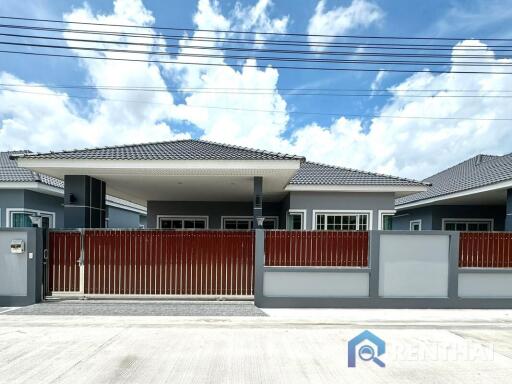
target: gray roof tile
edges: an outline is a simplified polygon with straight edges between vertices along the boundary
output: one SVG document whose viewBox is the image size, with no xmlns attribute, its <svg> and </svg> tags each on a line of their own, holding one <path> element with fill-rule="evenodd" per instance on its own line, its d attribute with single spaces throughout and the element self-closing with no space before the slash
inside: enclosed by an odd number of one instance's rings
<svg viewBox="0 0 512 384">
<path fill-rule="evenodd" d="M 423 200 L 442 196 L 485 186 L 505 181 L 512 179 L 512 153 L 504 156 L 485 155 L 481 154 L 473 157 L 443 171 L 431 176 L 424 180 L 432 184 L 427 191 L 400 198 L 396 200 L 396 205 L 398 206 Z"/>
<path fill-rule="evenodd" d="M 301 167 L 291 180 L 289 184 L 332 185 L 380 185 L 403 186 L 424 186 L 421 182 L 392 176 L 321 164 L 317 163 L 305 162 L 305 157 L 284 154 L 200 140 L 182 140 L 132 145 L 114 146 L 109 147 L 44 153 L 25 153 L 23 157 L 43 159 L 91 159 L 114 160 L 291 160 L 301 160 Z"/>
<path fill-rule="evenodd" d="M 93 159 L 116 160 L 289 160 L 303 160 L 303 157 L 248 148 L 239 146 L 223 144 L 208 141 L 188 139 L 190 140 L 182 140 L 140 144 L 81 149 L 58 152 L 40 153 L 24 155 L 26 157 L 52 159 Z"/>
<path fill-rule="evenodd" d="M 290 181 L 290 184 L 311 185 L 381 185 L 404 186 L 423 186 L 423 183 L 413 180 L 375 173 L 346 168 L 311 162 L 305 162 Z"/>
<path fill-rule="evenodd" d="M 30 151 L 13 151 L 11 152 L 0 152 L 0 182 L 40 182 L 47 185 L 61 188 L 65 187 L 63 181 L 44 174 L 40 174 L 18 166 L 15 160 L 11 160 L 11 156 L 17 156 L 22 155 L 24 156 L 32 154 Z"/>
</svg>

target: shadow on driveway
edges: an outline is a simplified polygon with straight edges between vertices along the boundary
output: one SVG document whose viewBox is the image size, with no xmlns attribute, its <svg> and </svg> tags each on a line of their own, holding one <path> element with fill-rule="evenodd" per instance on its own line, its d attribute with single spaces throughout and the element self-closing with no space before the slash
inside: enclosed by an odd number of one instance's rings
<svg viewBox="0 0 512 384">
<path fill-rule="evenodd" d="M 63 300 L 61 301 L 50 301 L 16 309 L 5 313 L 5 315 L 42 315 L 65 316 L 241 316 L 246 317 L 263 316 L 267 316 L 263 311 L 253 305 L 255 304 L 250 301 L 170 301 L 126 300 Z"/>
</svg>

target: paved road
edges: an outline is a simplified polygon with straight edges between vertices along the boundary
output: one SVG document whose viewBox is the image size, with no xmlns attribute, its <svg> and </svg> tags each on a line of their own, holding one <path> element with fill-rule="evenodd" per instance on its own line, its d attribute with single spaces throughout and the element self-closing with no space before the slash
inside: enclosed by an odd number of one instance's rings
<svg viewBox="0 0 512 384">
<path fill-rule="evenodd" d="M 14 310 L 0 315 L 0 383 L 28 382 L 47 383 L 134 383 L 160 382 L 181 383 L 441 383 L 510 383 L 512 375 L 512 311 L 384 310 L 269 310 L 264 312 L 269 316 L 259 316 L 259 310 L 252 308 L 256 316 L 247 316 L 249 303 L 220 303 L 233 306 L 225 311 L 241 310 L 240 316 L 209 316 L 206 312 L 212 304 L 192 303 L 128 303 L 149 309 L 156 305 L 183 305 L 182 309 L 197 306 L 191 311 L 195 316 L 116 316 L 35 314 L 39 311 L 60 307 L 34 307 Z M 367 328 L 386 341 L 386 353 L 380 357 L 387 367 L 381 368 L 371 361 L 365 362 L 358 360 L 356 368 L 347 368 L 347 341 Z M 115 302 L 94 302 L 85 304 L 93 306 L 107 304 L 116 306 Z"/>
</svg>

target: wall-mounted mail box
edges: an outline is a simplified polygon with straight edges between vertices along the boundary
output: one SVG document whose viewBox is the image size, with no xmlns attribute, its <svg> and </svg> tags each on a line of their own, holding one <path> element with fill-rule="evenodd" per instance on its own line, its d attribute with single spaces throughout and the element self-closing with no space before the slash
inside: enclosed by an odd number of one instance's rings
<svg viewBox="0 0 512 384">
<path fill-rule="evenodd" d="M 25 252 L 25 242 L 22 240 L 12 240 L 10 245 L 10 249 L 12 254 L 21 254 Z"/>
</svg>

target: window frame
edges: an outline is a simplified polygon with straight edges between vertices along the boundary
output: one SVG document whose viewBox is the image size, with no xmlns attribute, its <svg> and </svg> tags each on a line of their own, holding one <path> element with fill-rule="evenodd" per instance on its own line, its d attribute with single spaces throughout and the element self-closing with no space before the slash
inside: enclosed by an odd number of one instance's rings
<svg viewBox="0 0 512 384">
<path fill-rule="evenodd" d="M 359 229 L 355 229 L 358 231 L 369 231 L 373 229 L 373 210 L 313 210 L 312 221 L 312 226 L 313 230 L 327 230 L 326 228 L 321 229 L 317 228 L 317 216 L 321 215 L 340 216 L 356 216 L 356 226 L 359 227 L 359 216 L 363 215 L 367 215 L 367 229 L 363 230 Z M 327 220 L 324 220 L 324 226 L 327 227 Z"/>
<path fill-rule="evenodd" d="M 252 230 L 251 225 L 253 221 L 253 216 L 221 216 L 221 229 L 226 231 L 225 226 L 225 221 L 228 220 L 241 220 L 248 221 L 249 223 L 249 229 L 247 230 Z M 279 217 L 277 216 L 262 216 L 266 219 L 264 220 L 270 219 L 274 220 L 275 224 L 275 229 L 279 229 Z M 238 229 L 234 229 L 232 230 L 236 230 Z"/>
<path fill-rule="evenodd" d="M 383 229 L 384 223 L 384 216 L 394 216 L 396 212 L 396 210 L 379 210 L 378 225 L 378 230 L 385 230 Z"/>
<path fill-rule="evenodd" d="M 411 220 L 410 223 L 409 230 L 411 231 L 415 231 L 416 233 L 416 230 L 413 229 L 413 225 L 418 224 L 419 224 L 419 227 L 417 231 L 423 231 L 422 230 L 422 219 L 414 219 L 416 220 Z"/>
<path fill-rule="evenodd" d="M 466 224 L 466 228 L 468 224 L 475 223 L 479 224 L 484 223 L 489 224 L 489 231 L 484 231 L 486 232 L 490 232 L 494 231 L 494 219 L 492 218 L 442 218 L 442 229 L 446 231 L 446 224 L 450 223 L 459 224 Z M 466 229 L 466 231 L 471 232 L 483 232 L 481 231 L 469 231 Z M 459 230 L 454 230 L 457 231 Z"/>
<path fill-rule="evenodd" d="M 161 224 L 162 220 L 183 220 L 181 221 L 190 220 L 204 220 L 205 222 L 205 228 L 197 229 L 187 229 L 183 228 L 175 229 L 173 230 L 205 230 L 209 229 L 209 216 L 205 215 L 157 215 L 157 229 L 163 229 Z"/>
<path fill-rule="evenodd" d="M 305 209 L 289 209 L 287 213 L 286 222 L 286 229 L 289 230 L 294 230 L 290 228 L 288 228 L 289 221 L 288 221 L 290 216 L 295 215 L 300 215 L 302 219 L 301 228 L 300 230 L 306 230 L 307 218 L 307 210 Z"/>
<path fill-rule="evenodd" d="M 47 217 L 50 219 L 49 228 L 55 228 L 56 220 L 56 213 L 51 211 L 46 211 L 34 209 L 26 208 L 6 208 L 6 228 L 12 228 L 13 219 L 13 215 L 17 213 L 36 215 L 43 217 Z"/>
</svg>

